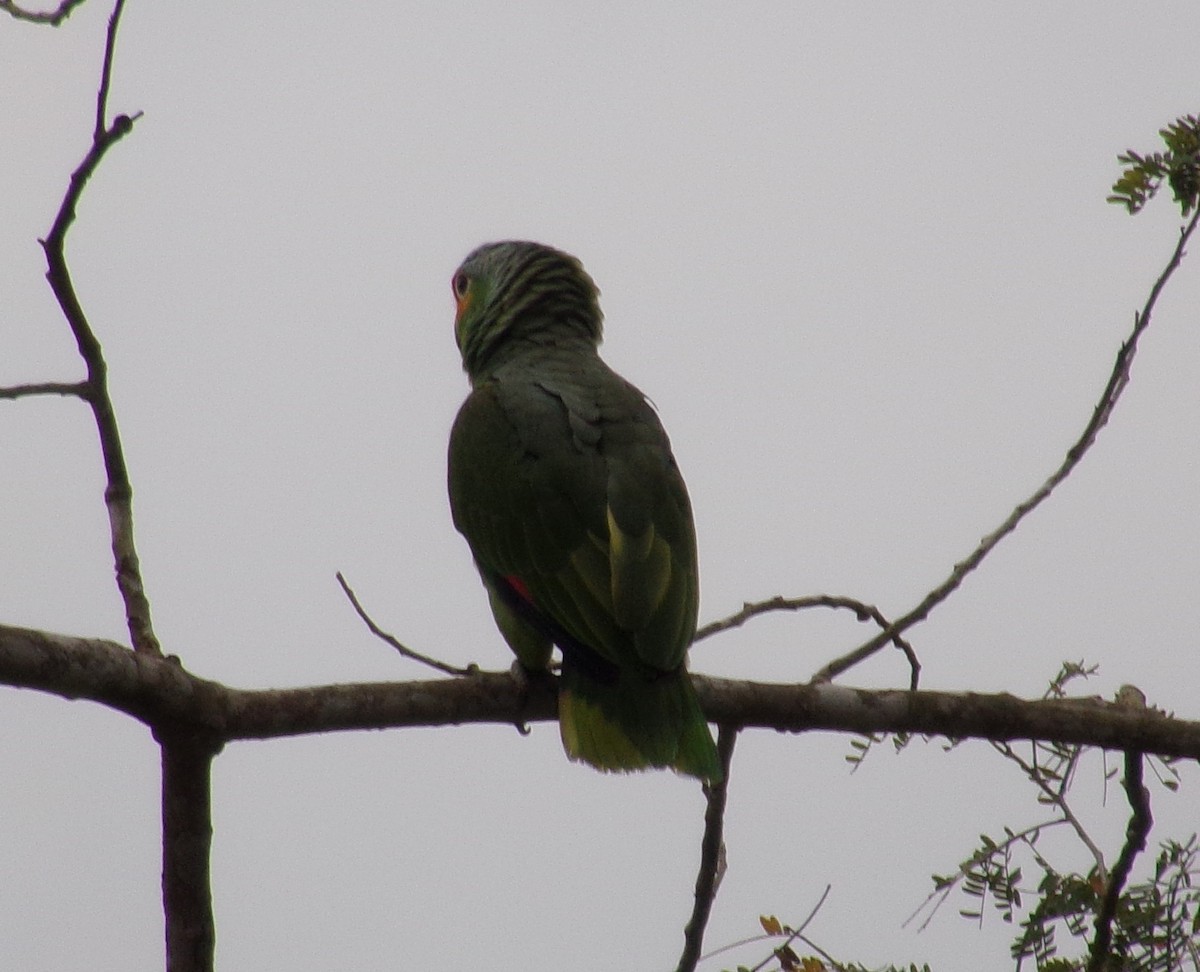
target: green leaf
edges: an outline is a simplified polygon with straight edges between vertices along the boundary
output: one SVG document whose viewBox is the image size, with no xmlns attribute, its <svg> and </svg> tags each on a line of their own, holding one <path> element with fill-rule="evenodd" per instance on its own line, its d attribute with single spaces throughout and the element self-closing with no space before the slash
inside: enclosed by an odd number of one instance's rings
<svg viewBox="0 0 1200 972">
<path fill-rule="evenodd" d="M 1167 148 L 1167 153 L 1157 152 L 1145 156 L 1130 150 L 1118 156 L 1118 163 L 1124 167 L 1107 198 L 1108 202 L 1124 206 L 1131 215 L 1139 212 L 1156 193 L 1164 181 L 1170 186 L 1174 200 L 1180 207 L 1182 214 L 1185 218 L 1200 201 L 1200 116 L 1188 115 L 1179 118 L 1158 132 Z"/>
</svg>

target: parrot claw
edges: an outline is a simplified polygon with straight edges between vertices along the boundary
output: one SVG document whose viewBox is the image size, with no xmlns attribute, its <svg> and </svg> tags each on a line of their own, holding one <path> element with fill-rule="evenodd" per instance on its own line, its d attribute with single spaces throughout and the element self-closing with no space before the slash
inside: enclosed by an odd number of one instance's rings
<svg viewBox="0 0 1200 972">
<path fill-rule="evenodd" d="M 530 669 L 521 664 L 520 660 L 515 660 L 510 668 L 510 674 L 522 695 L 527 698 L 531 691 L 536 691 L 543 687 L 548 691 L 555 692 L 556 688 L 554 676 L 548 671 L 544 669 Z M 528 723 L 518 722 L 513 724 L 522 736 L 530 735 L 531 729 Z"/>
</svg>

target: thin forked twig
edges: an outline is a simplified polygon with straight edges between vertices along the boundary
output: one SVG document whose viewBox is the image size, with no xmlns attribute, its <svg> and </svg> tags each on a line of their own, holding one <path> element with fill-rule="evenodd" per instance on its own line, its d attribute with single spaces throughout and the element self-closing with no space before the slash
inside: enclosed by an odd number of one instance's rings
<svg viewBox="0 0 1200 972">
<path fill-rule="evenodd" d="M 1061 813 L 1065 822 L 1069 824 L 1093 857 L 1100 880 L 1107 881 L 1108 872 L 1103 853 L 1088 833 L 1068 803 L 1066 797 L 1066 790 L 1070 774 L 1064 774 L 1061 787 L 1055 788 L 1050 786 L 1036 766 L 1022 758 L 1008 742 L 992 740 L 991 744 L 998 752 L 1016 764 L 1028 778 L 1037 786 L 1047 801 Z"/>
<path fill-rule="evenodd" d="M 685 942 L 676 972 L 693 972 L 700 958 L 704 934 L 725 865 L 723 832 L 724 820 L 732 758 L 738 730 L 731 726 L 721 725 L 719 729 L 717 747 L 722 769 L 722 777 L 719 783 L 705 785 L 707 803 L 704 834 L 702 839 L 700 864 L 695 887 L 693 912 L 684 931 Z"/>
<path fill-rule="evenodd" d="M 105 121 L 113 55 L 124 0 L 116 0 L 108 25 L 103 67 L 96 108 L 97 121 L 90 149 L 72 175 L 48 236 L 41 241 L 48 265 L 47 278 L 76 341 L 87 375 L 78 394 L 90 405 L 96 423 L 107 480 L 105 499 L 108 512 L 117 586 L 123 600 L 132 646 L 139 653 L 161 656 L 161 648 L 153 630 L 149 602 L 145 592 L 133 534 L 132 491 L 112 401 L 107 388 L 107 368 L 100 343 L 92 330 L 75 289 L 65 255 L 66 236 L 76 217 L 76 207 L 85 187 L 109 149 L 131 131 L 137 116 L 118 115 L 109 126 Z"/>
<path fill-rule="evenodd" d="M 403 656 L 433 668 L 446 674 L 462 677 L 471 675 L 479 671 L 478 666 L 473 664 L 465 668 L 459 668 L 418 652 L 405 646 L 392 635 L 379 627 L 363 608 L 356 595 L 340 571 L 336 575 L 336 579 L 358 615 L 372 633 L 392 647 Z"/>
<path fill-rule="evenodd" d="M 1150 324 L 1153 310 L 1163 289 L 1182 261 L 1186 246 L 1200 219 L 1199 208 L 1181 230 L 1178 242 L 1166 266 L 1154 283 L 1140 312 L 1135 313 L 1133 329 L 1118 352 L 1107 383 L 1089 421 L 1077 441 L 1069 448 L 1061 465 L 1041 486 L 1015 508 L 993 532 L 984 537 L 970 555 L 955 565 L 947 579 L 930 591 L 916 607 L 857 649 L 825 665 L 813 678 L 817 681 L 831 680 L 876 652 L 898 635 L 926 619 L 932 610 L 954 592 L 1004 538 L 1013 532 L 1023 519 L 1046 500 L 1071 473 L 1093 445 L 1100 431 L 1106 425 L 1130 380 L 1130 373 L 1140 338 Z"/>
<path fill-rule="evenodd" d="M 1126 839 L 1106 887 L 1104 899 L 1095 924 L 1095 933 L 1089 953 L 1087 972 L 1099 972 L 1106 967 L 1112 942 L 1112 925 L 1123 889 L 1137 855 L 1145 849 L 1149 832 L 1153 822 L 1148 792 L 1143 781 L 1144 755 L 1137 751 L 1127 751 L 1125 755 L 1124 787 L 1132 813 L 1126 830 Z"/>
<path fill-rule="evenodd" d="M 726 617 L 702 626 L 695 635 L 693 643 L 721 632 L 741 626 L 754 617 L 774 611 L 796 611 L 817 608 L 851 610 L 859 621 L 874 621 L 884 633 L 894 628 L 891 622 L 874 606 L 857 599 L 838 595 L 817 595 L 789 598 L 778 595 L 760 602 L 746 602 L 740 610 Z M 916 690 L 919 683 L 920 663 L 910 643 L 897 631 L 889 640 L 904 653 L 909 662 L 911 671 L 910 688 Z"/>
</svg>

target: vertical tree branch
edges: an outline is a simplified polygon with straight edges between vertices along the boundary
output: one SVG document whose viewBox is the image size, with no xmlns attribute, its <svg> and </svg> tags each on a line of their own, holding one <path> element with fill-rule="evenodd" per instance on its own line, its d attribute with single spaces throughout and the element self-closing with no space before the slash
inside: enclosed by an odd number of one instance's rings
<svg viewBox="0 0 1200 972">
<path fill-rule="evenodd" d="M 109 126 L 106 122 L 107 102 L 116 37 L 125 0 L 116 0 L 108 26 L 103 66 L 97 99 L 96 122 L 90 149 L 72 176 L 48 236 L 41 242 L 48 263 L 47 279 L 73 334 L 87 373 L 80 394 L 90 406 L 96 423 L 107 480 L 105 502 L 108 511 L 117 584 L 124 603 L 127 624 L 135 651 L 161 656 L 161 649 L 152 627 L 149 603 L 145 593 L 133 534 L 132 491 L 115 414 L 107 384 L 107 366 L 100 346 L 80 303 L 65 256 L 66 236 L 76 217 L 76 206 L 89 180 L 108 150 L 130 131 L 137 116 L 118 115 Z"/>
<path fill-rule="evenodd" d="M 720 880 L 724 870 L 724 851 L 723 828 L 732 757 L 738 730 L 732 726 L 720 725 L 717 746 L 723 772 L 721 782 L 706 785 L 707 807 L 705 817 L 705 830 L 702 840 L 700 865 L 695 887 L 693 913 L 684 931 L 685 943 L 676 972 L 693 972 L 700 958 L 704 934 Z"/>
<path fill-rule="evenodd" d="M 1144 755 L 1136 750 L 1125 753 L 1125 774 L 1123 784 L 1132 813 L 1126 830 L 1126 839 L 1106 887 L 1103 903 L 1096 920 L 1094 936 L 1088 959 L 1087 972 L 1101 972 L 1107 967 L 1112 943 L 1112 927 L 1122 891 L 1137 855 L 1145 849 L 1148 835 L 1153 822 L 1148 791 L 1143 782 Z"/>
<path fill-rule="evenodd" d="M 161 748 L 163 856 L 162 891 L 165 918 L 166 972 L 212 972 L 215 947 L 215 925 L 213 920 L 210 877 L 211 823 L 211 762 L 220 747 L 219 743 L 204 737 L 159 731 L 156 735 Z"/>
</svg>

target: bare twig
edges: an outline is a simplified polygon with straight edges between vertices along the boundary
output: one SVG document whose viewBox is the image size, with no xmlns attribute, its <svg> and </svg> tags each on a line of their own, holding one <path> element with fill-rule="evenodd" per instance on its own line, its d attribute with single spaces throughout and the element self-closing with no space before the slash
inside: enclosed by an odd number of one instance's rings
<svg viewBox="0 0 1200 972">
<path fill-rule="evenodd" d="M 14 400 L 19 398 L 46 395 L 54 395 L 84 398 L 87 392 L 87 386 L 83 383 L 66 383 L 46 382 L 44 383 L 32 383 L 15 386 L 0 387 L 0 399 L 9 399 Z"/>
<path fill-rule="evenodd" d="M 1139 340 L 1151 322 L 1151 316 L 1161 292 L 1182 261 L 1187 244 L 1196 227 L 1200 214 L 1198 210 L 1181 230 L 1178 242 L 1166 266 L 1154 283 L 1140 312 L 1135 313 L 1133 329 L 1118 352 L 1109 379 L 1088 423 L 1077 441 L 1069 448 L 1061 465 L 1038 489 L 1016 507 L 994 531 L 983 538 L 971 554 L 955 565 L 948 577 L 925 596 L 917 606 L 860 647 L 823 667 L 814 677 L 818 680 L 831 680 L 872 655 L 898 635 L 926 619 L 932 610 L 952 594 L 1004 538 L 1013 532 L 1023 519 L 1046 500 L 1071 473 L 1093 445 L 1098 434 L 1108 422 L 1128 383 Z"/>
<path fill-rule="evenodd" d="M 105 126 L 106 102 L 114 48 L 124 0 L 116 0 L 108 27 L 102 76 L 97 102 L 97 123 L 90 149 L 72 176 L 48 236 L 42 242 L 48 265 L 47 279 L 70 327 L 87 370 L 81 396 L 91 405 L 98 432 L 107 479 L 105 500 L 109 516 L 117 584 L 123 600 L 132 646 L 136 652 L 160 656 L 161 649 L 152 627 L 149 602 L 144 587 L 133 534 L 132 491 L 115 414 L 107 386 L 107 368 L 101 348 L 79 301 L 65 256 L 66 236 L 76 216 L 76 207 L 84 189 L 109 149 L 131 131 L 136 116 L 118 115 L 109 126 Z"/>
<path fill-rule="evenodd" d="M 745 602 L 741 610 L 698 628 L 693 643 L 721 632 L 741 626 L 754 617 L 774 611 L 796 611 L 817 608 L 839 609 L 852 611 L 860 622 L 874 621 L 884 633 L 894 628 L 891 622 L 874 606 L 857 599 L 838 595 L 817 595 L 789 598 L 779 595 L 759 602 Z M 910 688 L 915 690 L 919 683 L 920 664 L 912 647 L 897 631 L 890 639 L 906 656 L 910 664 Z"/>
<path fill-rule="evenodd" d="M 0 0 L 0 11 L 8 12 L 14 19 L 28 22 L 58 26 L 67 19 L 76 7 L 81 6 L 86 0 L 61 0 L 58 7 L 51 11 L 29 11 L 19 6 L 11 0 Z"/>
<path fill-rule="evenodd" d="M 459 668 L 420 653 L 404 645 L 389 633 L 382 630 L 367 613 L 360 603 L 356 595 L 340 571 L 335 576 L 355 611 L 371 632 L 392 647 L 403 656 L 447 674 L 460 677 L 475 674 L 480 670 L 474 663 L 466 668 Z"/>
<path fill-rule="evenodd" d="M 1148 791 L 1143 782 L 1143 752 L 1128 750 L 1125 754 L 1125 768 L 1124 787 L 1132 813 L 1126 830 L 1126 839 L 1106 887 L 1104 899 L 1095 924 L 1095 935 L 1090 950 L 1087 968 L 1088 972 L 1101 972 L 1106 966 L 1112 942 L 1112 925 L 1123 889 L 1136 858 L 1146 847 L 1147 837 L 1153 822 Z"/>
<path fill-rule="evenodd" d="M 704 834 L 702 839 L 700 864 L 694 892 L 694 909 L 684 932 L 685 942 L 676 972 L 693 972 L 700 958 L 704 934 L 724 868 L 724 843 L 723 839 L 724 819 L 732 757 L 737 736 L 737 729 L 723 724 L 719 729 L 718 752 L 723 772 L 720 782 L 705 785 L 707 803 Z"/>
</svg>

